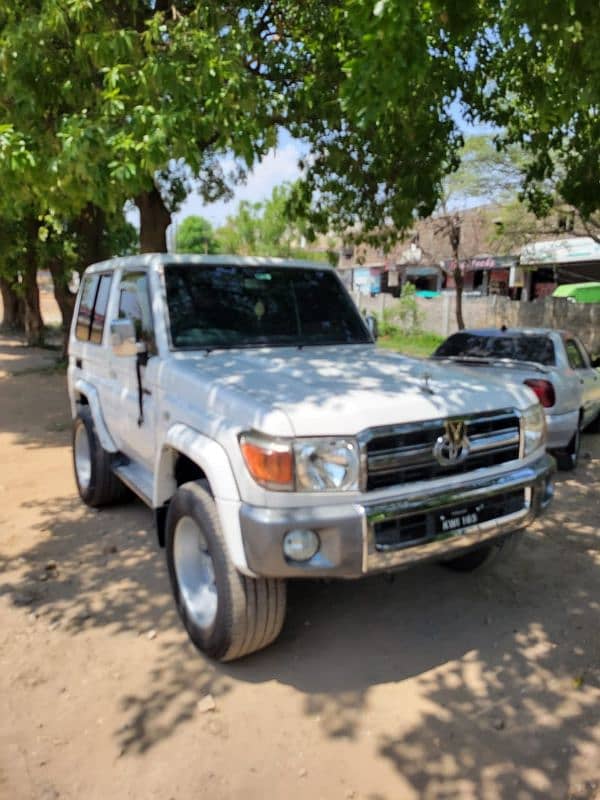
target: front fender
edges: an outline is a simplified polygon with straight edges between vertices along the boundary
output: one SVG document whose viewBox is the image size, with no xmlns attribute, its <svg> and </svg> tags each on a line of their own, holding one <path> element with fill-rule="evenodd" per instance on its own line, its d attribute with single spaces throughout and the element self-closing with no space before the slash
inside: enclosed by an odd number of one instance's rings
<svg viewBox="0 0 600 800">
<path fill-rule="evenodd" d="M 154 471 L 153 504 L 155 509 L 159 509 L 167 503 L 177 489 L 174 472 L 175 461 L 179 453 L 183 454 L 197 465 L 206 475 L 212 491 L 230 556 L 237 569 L 250 576 L 254 575 L 248 568 L 243 544 L 239 518 L 240 496 L 231 465 L 226 452 L 220 444 L 195 430 L 181 423 L 175 423 L 168 431 L 158 456 Z"/>
<path fill-rule="evenodd" d="M 169 428 L 158 456 L 154 472 L 153 503 L 154 507 L 159 507 L 169 500 L 176 489 L 173 467 L 177 452 L 185 455 L 204 472 L 210 484 L 215 499 L 239 501 L 239 492 L 228 457 L 223 447 L 215 441 L 182 423 L 176 423 Z"/>
</svg>

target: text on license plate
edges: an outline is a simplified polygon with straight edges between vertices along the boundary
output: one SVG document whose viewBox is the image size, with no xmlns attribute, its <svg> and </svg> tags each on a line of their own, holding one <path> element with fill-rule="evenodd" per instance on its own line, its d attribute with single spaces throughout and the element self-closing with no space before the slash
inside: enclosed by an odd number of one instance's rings
<svg viewBox="0 0 600 800">
<path fill-rule="evenodd" d="M 478 523 L 478 514 L 474 512 L 471 512 L 446 518 L 442 515 L 440 519 L 442 531 L 446 532 L 470 526 Z"/>
</svg>

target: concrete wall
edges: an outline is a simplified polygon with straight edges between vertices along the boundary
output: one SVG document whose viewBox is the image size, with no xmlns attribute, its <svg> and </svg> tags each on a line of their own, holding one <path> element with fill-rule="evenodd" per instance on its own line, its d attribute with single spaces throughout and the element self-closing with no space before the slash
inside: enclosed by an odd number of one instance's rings
<svg viewBox="0 0 600 800">
<path fill-rule="evenodd" d="M 591 352 L 600 355 L 600 303 L 590 304 L 574 303 L 562 298 L 544 298 L 529 302 L 517 302 L 498 295 L 483 297 L 463 296 L 463 315 L 468 328 L 509 326 L 513 327 L 542 327 L 568 330 L 578 335 Z M 421 329 L 447 336 L 456 331 L 455 294 L 445 293 L 439 297 L 428 299 L 416 298 L 421 315 Z M 354 295 L 359 309 L 382 314 L 383 310 L 392 307 L 398 301 L 390 295 L 382 294 L 376 296 Z"/>
</svg>

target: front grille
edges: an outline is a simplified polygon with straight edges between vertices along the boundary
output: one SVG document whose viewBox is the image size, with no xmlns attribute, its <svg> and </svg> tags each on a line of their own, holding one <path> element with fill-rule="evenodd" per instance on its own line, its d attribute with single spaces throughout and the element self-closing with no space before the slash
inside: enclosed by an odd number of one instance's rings
<svg viewBox="0 0 600 800">
<path fill-rule="evenodd" d="M 433 454 L 433 448 L 438 438 L 444 434 L 444 419 L 438 419 L 421 423 L 371 429 L 366 436 L 367 478 L 367 491 L 404 483 L 466 473 L 480 468 L 496 466 L 519 458 L 520 428 L 518 415 L 511 409 L 477 415 L 465 418 L 465 429 L 471 445 L 470 454 L 462 463 L 444 466 L 438 463 Z"/>
<path fill-rule="evenodd" d="M 480 524 L 521 511 L 525 508 L 525 491 L 520 489 L 495 495 L 483 500 L 422 513 L 413 514 L 377 523 L 373 525 L 376 550 L 384 552 L 401 549 L 460 534 L 461 530 L 471 524 Z M 451 524 L 444 528 L 444 522 L 457 520 L 457 525 Z"/>
</svg>

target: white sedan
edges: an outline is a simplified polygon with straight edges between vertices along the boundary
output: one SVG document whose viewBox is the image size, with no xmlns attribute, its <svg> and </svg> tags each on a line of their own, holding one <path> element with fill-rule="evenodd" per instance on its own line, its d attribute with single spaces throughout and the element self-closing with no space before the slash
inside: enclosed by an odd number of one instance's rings
<svg viewBox="0 0 600 800">
<path fill-rule="evenodd" d="M 576 466 L 580 447 L 580 432 L 585 428 L 596 432 L 600 430 L 600 358 L 592 358 L 578 337 L 568 332 L 549 329 L 503 329 L 468 329 L 453 334 L 437 348 L 432 357 L 479 369 L 489 369 L 497 377 L 503 374 L 512 382 L 518 381 L 526 384 L 535 392 L 545 410 L 548 432 L 547 449 L 555 455 L 560 469 L 569 470 Z"/>
</svg>

